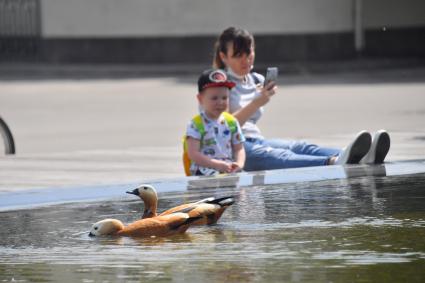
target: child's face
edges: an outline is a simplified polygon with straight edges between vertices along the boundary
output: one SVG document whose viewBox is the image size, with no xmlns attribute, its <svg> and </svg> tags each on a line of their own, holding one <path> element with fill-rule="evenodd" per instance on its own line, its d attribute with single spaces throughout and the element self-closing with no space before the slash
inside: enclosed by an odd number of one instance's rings
<svg viewBox="0 0 425 283">
<path fill-rule="evenodd" d="M 218 119 L 222 112 L 226 111 L 228 107 L 229 99 L 229 89 L 226 87 L 212 87 L 204 90 L 198 95 L 198 99 L 200 104 L 209 118 Z"/>
<path fill-rule="evenodd" d="M 254 46 L 252 46 L 250 54 L 244 53 L 235 56 L 233 42 L 229 42 L 227 48 L 227 54 L 220 52 L 220 57 L 226 66 L 230 68 L 234 72 L 238 75 L 242 76 L 246 75 L 250 72 L 255 60 L 255 55 Z"/>
</svg>

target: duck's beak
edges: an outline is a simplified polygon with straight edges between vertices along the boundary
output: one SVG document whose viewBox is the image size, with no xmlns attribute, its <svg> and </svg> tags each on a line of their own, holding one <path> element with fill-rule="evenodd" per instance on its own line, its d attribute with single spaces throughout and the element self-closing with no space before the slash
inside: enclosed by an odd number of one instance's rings
<svg viewBox="0 0 425 283">
<path fill-rule="evenodd" d="M 94 237 L 95 235 L 94 234 L 90 232 L 89 235 L 89 237 Z"/>
<path fill-rule="evenodd" d="M 133 191 L 126 191 L 127 194 L 132 194 L 138 196 L 139 194 L 138 193 L 138 189 L 134 189 Z"/>
</svg>

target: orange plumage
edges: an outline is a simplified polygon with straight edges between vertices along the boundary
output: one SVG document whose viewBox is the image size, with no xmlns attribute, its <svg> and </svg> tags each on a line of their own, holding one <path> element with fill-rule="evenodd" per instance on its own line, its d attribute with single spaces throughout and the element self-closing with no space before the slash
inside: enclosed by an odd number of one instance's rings
<svg viewBox="0 0 425 283">
<path fill-rule="evenodd" d="M 215 224 L 219 219 L 227 208 L 234 203 L 233 197 L 216 198 L 212 197 L 210 198 L 204 199 L 197 202 L 180 205 L 162 212 L 159 216 L 163 216 L 181 212 L 187 213 L 191 217 L 201 217 L 192 224 L 196 225 Z M 156 191 L 153 186 L 147 185 L 143 185 L 131 191 L 126 192 L 138 196 L 143 200 L 145 208 L 142 219 L 145 219 L 157 216 L 157 207 L 158 199 Z"/>
<path fill-rule="evenodd" d="M 160 236 L 168 236 L 185 232 L 194 222 L 200 219 L 200 217 L 192 217 L 185 213 L 181 212 L 168 215 L 149 218 L 136 221 L 126 226 L 119 220 L 115 219 L 106 219 L 98 222 L 93 225 L 88 236 L 98 236 L 109 235 L 124 236 L 137 237 Z"/>
</svg>

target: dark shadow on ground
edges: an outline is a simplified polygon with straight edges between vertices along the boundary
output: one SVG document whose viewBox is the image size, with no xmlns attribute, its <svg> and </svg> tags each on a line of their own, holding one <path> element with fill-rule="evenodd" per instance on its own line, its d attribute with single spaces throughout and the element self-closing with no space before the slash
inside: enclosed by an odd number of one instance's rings
<svg viewBox="0 0 425 283">
<path fill-rule="evenodd" d="M 392 59 L 384 58 L 382 59 L 360 59 L 341 61 L 287 62 L 276 64 L 280 71 L 279 83 L 287 85 L 308 84 L 336 84 L 367 83 L 386 83 L 390 82 L 401 83 L 425 82 L 425 58 L 410 58 Z M 198 74 L 204 69 L 210 67 L 196 64 L 162 65 L 136 65 L 86 64 L 72 64 L 60 65 L 35 63 L 31 64 L 19 63 L 0 64 L 0 81 L 39 80 L 77 80 L 110 79 L 114 80 L 170 77 L 175 78 L 177 83 L 195 84 Z M 263 74 L 268 64 L 256 64 L 255 71 Z"/>
</svg>

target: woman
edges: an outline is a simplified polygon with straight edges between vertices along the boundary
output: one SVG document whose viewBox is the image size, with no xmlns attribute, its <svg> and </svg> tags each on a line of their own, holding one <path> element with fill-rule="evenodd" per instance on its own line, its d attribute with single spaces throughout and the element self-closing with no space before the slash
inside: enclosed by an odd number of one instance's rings
<svg viewBox="0 0 425 283">
<path fill-rule="evenodd" d="M 228 74 L 229 79 L 237 85 L 231 90 L 230 97 L 229 111 L 237 118 L 241 126 L 246 139 L 245 145 L 246 159 L 244 170 L 251 171 L 338 164 L 375 163 L 382 163 L 389 149 L 390 141 L 388 133 L 383 130 L 377 132 L 372 140 L 370 133 L 362 131 L 358 134 L 351 144 L 343 150 L 331 148 L 322 147 L 302 141 L 291 141 L 279 139 L 265 139 L 256 124 L 263 113 L 263 108 L 277 91 L 276 82 L 270 82 L 263 87 L 259 87 L 264 83 L 264 77 L 257 73 L 252 73 L 255 57 L 255 46 L 253 36 L 246 30 L 230 27 L 223 31 L 216 43 L 213 63 L 213 67 L 224 69 Z"/>
</svg>

